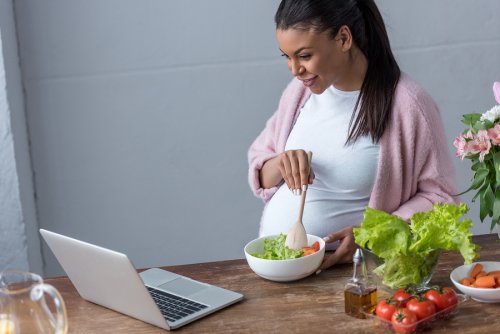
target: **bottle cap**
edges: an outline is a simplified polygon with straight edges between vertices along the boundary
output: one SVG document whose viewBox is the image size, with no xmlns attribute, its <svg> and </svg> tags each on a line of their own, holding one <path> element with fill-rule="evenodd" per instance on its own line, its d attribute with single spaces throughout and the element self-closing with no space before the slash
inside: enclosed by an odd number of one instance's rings
<svg viewBox="0 0 500 334">
<path fill-rule="evenodd" d="M 358 247 L 353 257 L 353 262 L 356 263 L 362 262 L 363 260 L 364 259 L 362 250 L 359 248 Z"/>
</svg>

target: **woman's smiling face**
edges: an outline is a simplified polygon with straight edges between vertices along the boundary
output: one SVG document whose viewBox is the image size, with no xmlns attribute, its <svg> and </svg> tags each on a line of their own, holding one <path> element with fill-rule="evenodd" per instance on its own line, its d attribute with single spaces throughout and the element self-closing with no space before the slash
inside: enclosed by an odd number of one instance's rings
<svg viewBox="0 0 500 334">
<path fill-rule="evenodd" d="M 311 29 L 307 30 L 290 28 L 285 30 L 281 29 L 277 29 L 276 34 L 280 50 L 287 59 L 288 66 L 293 75 L 303 82 L 314 94 L 322 94 L 329 86 L 333 85 L 337 88 L 343 90 L 356 90 L 360 88 L 356 83 L 353 87 L 353 82 L 356 78 L 351 75 L 353 71 L 352 68 L 353 64 L 350 52 L 352 44 L 349 31 L 347 27 L 342 27 L 333 40 L 327 32 L 317 32 Z"/>
</svg>

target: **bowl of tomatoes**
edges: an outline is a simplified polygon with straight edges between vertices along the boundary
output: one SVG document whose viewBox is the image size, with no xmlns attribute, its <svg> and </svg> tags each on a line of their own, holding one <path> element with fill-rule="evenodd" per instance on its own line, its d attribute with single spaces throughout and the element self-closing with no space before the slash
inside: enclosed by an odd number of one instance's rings
<svg viewBox="0 0 500 334">
<path fill-rule="evenodd" d="M 444 326 L 458 311 L 458 306 L 468 298 L 464 295 L 456 293 L 451 287 L 444 287 L 435 286 L 426 288 L 401 288 L 379 300 L 375 308 L 366 313 L 368 318 L 372 319 L 375 328 L 374 332 L 391 333 L 410 334 L 429 330 Z"/>
</svg>

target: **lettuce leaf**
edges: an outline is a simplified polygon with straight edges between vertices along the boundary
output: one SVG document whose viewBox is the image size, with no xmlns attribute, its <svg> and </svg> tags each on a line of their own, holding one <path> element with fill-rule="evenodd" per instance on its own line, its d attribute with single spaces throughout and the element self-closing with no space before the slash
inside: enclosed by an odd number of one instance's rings
<svg viewBox="0 0 500 334">
<path fill-rule="evenodd" d="M 303 250 L 295 250 L 288 248 L 285 244 L 286 238 L 286 234 L 280 233 L 276 238 L 272 239 L 268 239 L 264 240 L 264 254 L 255 253 L 251 255 L 263 259 L 274 260 L 282 260 L 298 258 L 303 256 Z"/>
<path fill-rule="evenodd" d="M 354 234 L 356 243 L 362 247 L 370 249 L 376 255 L 384 259 L 399 254 L 407 254 L 411 238 L 411 233 L 409 225 L 401 218 L 382 211 L 376 210 L 368 207 L 365 212 L 363 221 L 360 228 L 354 228 Z"/>
<path fill-rule="evenodd" d="M 410 248 L 410 251 L 421 254 L 426 254 L 434 249 L 438 249 L 461 252 L 465 264 L 470 264 L 478 255 L 476 252 L 478 246 L 472 243 L 470 230 L 473 222 L 469 219 L 459 220 L 462 215 L 466 214 L 470 209 L 463 203 L 458 206 L 451 204 L 435 204 L 432 211 L 417 213 L 412 216 L 410 227 L 415 238 Z"/>
<path fill-rule="evenodd" d="M 465 264 L 471 263 L 478 255 L 479 247 L 472 242 L 472 234 L 470 230 L 473 222 L 469 219 L 460 220 L 461 216 L 468 212 L 468 207 L 463 203 L 457 206 L 453 204 L 434 204 L 432 211 L 415 213 L 411 218 L 409 225 L 399 217 L 371 208 L 366 209 L 363 221 L 359 228 L 354 228 L 355 241 L 359 246 L 369 249 L 377 256 L 384 260 L 384 264 L 375 269 L 374 273 L 383 278 L 383 283 L 392 288 L 398 288 L 413 284 L 419 285 L 424 278 L 430 275 L 435 262 L 430 255 L 441 250 L 461 252 Z"/>
<path fill-rule="evenodd" d="M 384 264 L 376 269 L 375 272 L 383 278 L 383 283 L 388 286 L 393 288 L 400 287 L 405 287 L 416 282 L 421 282 L 429 271 L 427 268 L 423 273 L 421 269 L 425 262 L 423 256 L 409 255 L 401 255 L 388 258 Z"/>
</svg>

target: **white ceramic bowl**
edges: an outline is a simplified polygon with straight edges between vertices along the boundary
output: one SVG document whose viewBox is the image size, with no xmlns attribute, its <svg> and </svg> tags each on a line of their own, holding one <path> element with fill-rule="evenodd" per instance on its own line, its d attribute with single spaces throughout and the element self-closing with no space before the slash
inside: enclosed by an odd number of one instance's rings
<svg viewBox="0 0 500 334">
<path fill-rule="evenodd" d="M 281 282 L 292 281 L 306 277 L 315 272 L 320 266 L 324 256 L 325 250 L 325 243 L 323 239 L 317 236 L 307 234 L 309 246 L 318 241 L 320 245 L 320 250 L 310 255 L 294 259 L 284 260 L 271 260 L 258 258 L 251 255 L 252 253 L 264 254 L 264 239 L 274 239 L 278 235 L 266 236 L 255 239 L 249 242 L 244 248 L 245 255 L 250 268 L 259 276 L 269 280 Z"/>
<path fill-rule="evenodd" d="M 500 262 L 488 261 L 482 261 L 458 267 L 451 272 L 450 277 L 451 280 L 457 289 L 458 289 L 463 293 L 469 296 L 474 300 L 479 302 L 490 303 L 495 303 L 500 302 L 500 288 L 492 289 L 482 288 L 478 288 L 470 287 L 460 284 L 461 280 L 469 275 L 472 267 L 477 263 L 482 263 L 485 272 L 500 270 Z"/>
</svg>

